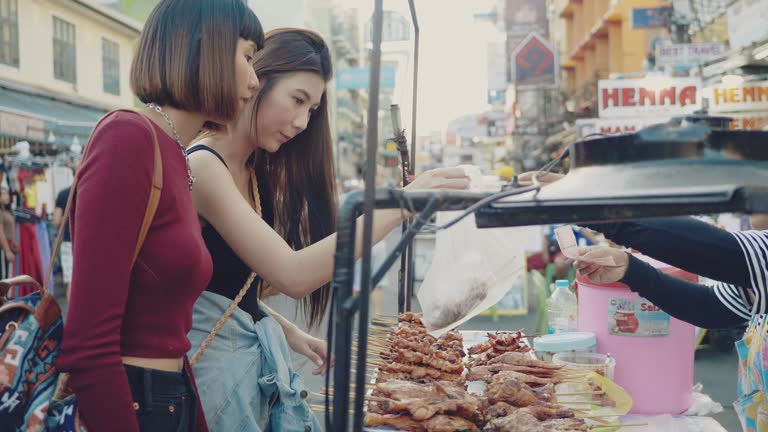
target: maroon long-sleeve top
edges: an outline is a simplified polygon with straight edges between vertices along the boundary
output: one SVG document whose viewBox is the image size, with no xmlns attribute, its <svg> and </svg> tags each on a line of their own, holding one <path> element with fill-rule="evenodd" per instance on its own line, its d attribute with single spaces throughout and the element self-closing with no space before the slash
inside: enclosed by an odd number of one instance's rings
<svg viewBox="0 0 768 432">
<path fill-rule="evenodd" d="M 191 348 L 187 334 L 191 327 L 193 305 L 208 283 L 212 273 L 211 259 L 201 236 L 201 230 L 188 184 L 186 163 L 179 145 L 153 122 L 162 154 L 163 186 L 157 210 L 135 265 L 130 266 L 150 194 L 154 162 L 153 140 L 149 126 L 136 112 L 118 112 L 111 115 L 93 133 L 93 142 L 79 169 L 76 201 L 71 220 L 73 243 L 73 275 L 70 304 L 65 324 L 63 349 L 56 365 L 61 371 L 70 373 L 70 384 L 76 395 L 84 421 L 92 432 L 139 431 L 131 393 L 121 356 L 151 358 L 183 358 Z M 199 403 L 197 431 L 207 430 Z"/>
</svg>

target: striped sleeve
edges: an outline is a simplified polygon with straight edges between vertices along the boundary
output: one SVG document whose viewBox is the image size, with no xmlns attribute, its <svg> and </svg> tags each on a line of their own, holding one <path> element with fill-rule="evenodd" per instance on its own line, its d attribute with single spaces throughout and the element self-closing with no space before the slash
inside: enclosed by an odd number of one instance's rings
<svg viewBox="0 0 768 432">
<path fill-rule="evenodd" d="M 755 299 L 751 312 L 753 314 L 764 314 L 768 312 L 768 231 L 742 231 L 732 233 L 739 243 L 743 252 L 748 268 L 751 286 Z"/>
<path fill-rule="evenodd" d="M 717 282 L 712 285 L 715 294 L 720 302 L 731 311 L 735 314 L 747 320 L 751 319 L 751 314 L 753 306 L 753 301 L 739 288 L 734 285 Z"/>
</svg>

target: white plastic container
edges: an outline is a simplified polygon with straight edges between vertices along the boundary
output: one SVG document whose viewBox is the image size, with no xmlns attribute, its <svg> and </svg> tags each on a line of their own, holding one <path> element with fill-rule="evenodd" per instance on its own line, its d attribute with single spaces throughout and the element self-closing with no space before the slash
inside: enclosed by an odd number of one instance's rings
<svg viewBox="0 0 768 432">
<path fill-rule="evenodd" d="M 556 333 L 535 338 L 533 342 L 533 347 L 536 355 L 540 360 L 547 361 L 551 361 L 554 355 L 560 353 L 583 352 L 595 352 L 597 347 L 597 340 L 594 333 L 588 332 L 570 332 L 568 333 Z"/>
</svg>

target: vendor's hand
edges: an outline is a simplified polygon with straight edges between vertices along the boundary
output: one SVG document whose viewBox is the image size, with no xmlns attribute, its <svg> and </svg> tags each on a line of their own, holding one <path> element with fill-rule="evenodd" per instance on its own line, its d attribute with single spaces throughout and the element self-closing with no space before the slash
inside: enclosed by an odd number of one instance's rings
<svg viewBox="0 0 768 432">
<path fill-rule="evenodd" d="M 16 257 L 14 253 L 10 250 L 6 250 L 8 251 L 5 251 L 5 257 L 7 262 L 12 264 L 15 263 Z"/>
<path fill-rule="evenodd" d="M 431 189 L 468 189 L 470 182 L 463 168 L 453 167 L 449 168 L 438 168 L 426 171 L 419 175 L 407 186 L 404 189 L 409 191 Z"/>
<path fill-rule="evenodd" d="M 553 183 L 561 179 L 566 176 L 564 174 L 552 173 L 547 173 L 538 177 L 538 182 L 543 185 Z M 518 175 L 518 183 L 524 186 L 533 185 L 533 178 L 539 171 L 531 171 Z"/>
<path fill-rule="evenodd" d="M 574 263 L 574 266 L 580 275 L 587 277 L 592 281 L 599 284 L 604 284 L 616 282 L 623 278 L 627 271 L 629 260 L 627 253 L 619 249 L 603 246 L 594 246 L 579 249 L 579 256 Z M 605 266 L 588 262 L 586 260 L 594 259 L 612 257 L 616 265 L 614 266 Z"/>
<path fill-rule="evenodd" d="M 294 352 L 306 356 L 318 367 L 312 371 L 312 375 L 325 375 L 330 368 L 326 366 L 326 362 L 328 347 L 326 341 L 314 337 L 306 333 L 296 327 L 286 332 L 286 338 L 289 346 Z M 330 367 L 333 367 L 334 360 L 332 357 Z"/>
</svg>

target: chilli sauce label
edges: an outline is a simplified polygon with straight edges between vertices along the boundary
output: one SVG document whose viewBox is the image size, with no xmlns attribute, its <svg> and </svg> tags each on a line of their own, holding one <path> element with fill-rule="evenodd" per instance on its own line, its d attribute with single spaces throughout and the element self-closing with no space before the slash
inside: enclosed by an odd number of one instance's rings
<svg viewBox="0 0 768 432">
<path fill-rule="evenodd" d="M 610 334 L 619 336 L 642 337 L 661 337 L 669 335 L 670 321 L 670 316 L 659 308 L 645 299 L 631 300 L 620 298 L 614 298 L 609 300 L 609 314 L 608 325 Z"/>
</svg>

